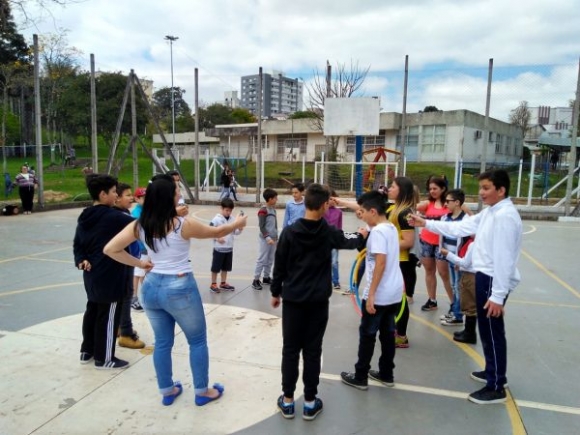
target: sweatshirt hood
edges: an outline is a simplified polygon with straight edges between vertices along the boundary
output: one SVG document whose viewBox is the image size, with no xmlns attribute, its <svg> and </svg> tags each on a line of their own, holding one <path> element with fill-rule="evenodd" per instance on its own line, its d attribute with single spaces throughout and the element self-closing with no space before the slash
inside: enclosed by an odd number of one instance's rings
<svg viewBox="0 0 580 435">
<path fill-rule="evenodd" d="M 306 245 L 314 245 L 318 243 L 316 237 L 319 233 L 323 234 L 328 231 L 328 226 L 327 222 L 323 219 L 317 220 L 309 220 L 304 218 L 300 218 L 291 226 L 292 230 L 299 239 Z"/>
<path fill-rule="evenodd" d="M 101 219 L 103 215 L 110 211 L 111 207 L 104 205 L 96 205 L 84 209 L 78 219 L 78 224 L 81 228 L 86 229 L 92 227 Z"/>
</svg>

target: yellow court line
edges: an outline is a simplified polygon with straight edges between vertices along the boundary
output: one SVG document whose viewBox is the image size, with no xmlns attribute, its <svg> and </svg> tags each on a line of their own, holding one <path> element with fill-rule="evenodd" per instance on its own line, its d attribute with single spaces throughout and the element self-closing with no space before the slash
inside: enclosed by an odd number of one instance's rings
<svg viewBox="0 0 580 435">
<path fill-rule="evenodd" d="M 50 253 L 59 252 L 59 251 L 68 250 L 72 249 L 70 245 L 65 247 L 47 251 L 45 251 L 33 254 L 28 254 L 28 255 L 10 258 L 0 260 L 0 264 L 13 261 L 16 261 L 30 257 L 34 257 Z"/>
<path fill-rule="evenodd" d="M 463 351 L 481 367 L 485 366 L 485 359 L 469 345 L 462 343 L 455 342 L 451 334 L 423 318 L 410 313 L 410 317 L 414 320 L 432 329 L 442 335 Z M 520 413 L 518 407 L 509 390 L 510 389 L 506 389 L 508 399 L 505 404 L 509 419 L 510 419 L 512 430 L 512 435 L 526 435 L 527 433 Z"/>
<path fill-rule="evenodd" d="M 65 260 L 51 259 L 37 258 L 33 258 L 29 256 L 27 257 L 23 257 L 23 260 L 39 261 L 52 262 L 63 263 L 72 265 L 72 260 Z"/>
<path fill-rule="evenodd" d="M 580 299 L 580 292 L 571 286 L 545 267 L 544 265 L 533 257 L 526 251 L 522 249 L 521 252 L 525 257 L 543 272 L 557 282 L 563 287 L 575 296 Z"/>
<path fill-rule="evenodd" d="M 83 284 L 83 282 L 72 282 L 70 283 L 61 283 L 48 285 L 44 286 L 25 289 L 10 291 L 11 292 L 0 293 L 0 297 L 4 297 L 9 296 L 26 293 L 30 292 L 46 290 L 59 288 L 61 287 L 78 286 Z"/>
</svg>

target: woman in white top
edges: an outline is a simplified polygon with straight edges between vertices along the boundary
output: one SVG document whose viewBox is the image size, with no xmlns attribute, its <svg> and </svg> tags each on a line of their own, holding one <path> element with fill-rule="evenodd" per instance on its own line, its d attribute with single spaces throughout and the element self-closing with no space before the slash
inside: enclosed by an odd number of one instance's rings
<svg viewBox="0 0 580 435">
<path fill-rule="evenodd" d="M 223 386 L 216 384 L 209 388 L 209 361 L 205 318 L 202 302 L 189 260 L 190 238 L 219 238 L 245 226 L 248 217 L 239 216 L 230 224 L 213 227 L 187 217 L 177 216 L 176 207 L 179 197 L 179 191 L 171 176 L 158 176 L 147 188 L 142 213 L 138 220 L 130 224 L 104 247 L 105 254 L 122 263 L 149 271 L 144 280 L 141 293 L 143 306 L 152 326 L 155 336 L 155 347 L 153 356 L 159 390 L 163 396 L 162 404 L 168 406 L 182 393 L 182 384 L 173 381 L 171 352 L 174 342 L 175 322 L 183 331 L 190 347 L 190 364 L 194 380 L 195 404 L 202 406 L 220 397 L 224 390 Z M 150 255 L 150 260 L 141 260 L 131 256 L 124 249 L 137 238 L 144 242 Z"/>
</svg>

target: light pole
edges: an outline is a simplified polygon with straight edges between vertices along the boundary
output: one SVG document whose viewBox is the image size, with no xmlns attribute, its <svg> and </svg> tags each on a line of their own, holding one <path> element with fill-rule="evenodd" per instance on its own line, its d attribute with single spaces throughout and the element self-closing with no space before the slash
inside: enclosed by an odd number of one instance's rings
<svg viewBox="0 0 580 435">
<path fill-rule="evenodd" d="M 175 135 L 175 98 L 174 93 L 173 70 L 173 55 L 172 44 L 179 38 L 175 36 L 170 35 L 166 35 L 164 40 L 168 40 L 170 44 L 170 53 L 171 75 L 171 98 L 172 120 L 172 139 L 173 145 L 172 150 L 175 155 L 176 150 Z"/>
</svg>

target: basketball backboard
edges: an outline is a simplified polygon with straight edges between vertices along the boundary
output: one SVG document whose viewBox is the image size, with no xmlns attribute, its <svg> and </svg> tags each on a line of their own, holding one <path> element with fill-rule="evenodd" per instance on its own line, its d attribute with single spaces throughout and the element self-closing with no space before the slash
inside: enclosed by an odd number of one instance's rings
<svg viewBox="0 0 580 435">
<path fill-rule="evenodd" d="M 333 136 L 358 135 L 362 136 L 379 134 L 380 104 L 379 99 L 375 98 L 328 98 L 325 100 L 324 113 L 324 136 Z"/>
</svg>

